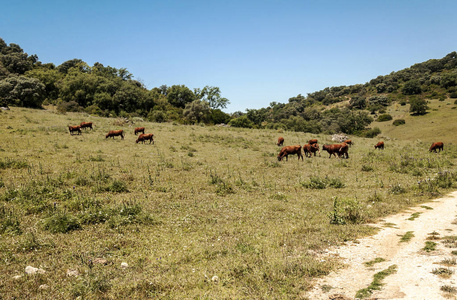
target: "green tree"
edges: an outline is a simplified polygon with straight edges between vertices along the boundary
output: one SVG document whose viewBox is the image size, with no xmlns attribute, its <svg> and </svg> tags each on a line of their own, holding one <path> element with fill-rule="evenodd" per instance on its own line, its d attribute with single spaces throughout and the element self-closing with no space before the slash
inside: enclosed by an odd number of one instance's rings
<svg viewBox="0 0 457 300">
<path fill-rule="evenodd" d="M 427 110 L 428 108 L 426 100 L 418 98 L 414 98 L 410 99 L 410 111 L 412 115 L 423 115 L 427 113 Z"/>
<path fill-rule="evenodd" d="M 420 94 L 421 92 L 421 86 L 419 81 L 414 79 L 406 82 L 405 83 L 402 89 L 402 93 L 405 95 L 411 95 Z"/>
<path fill-rule="evenodd" d="M 207 101 L 195 100 L 193 102 L 186 104 L 185 108 L 183 112 L 184 117 L 185 117 L 193 123 L 198 123 L 208 121 L 209 116 L 210 112 L 210 107 Z"/>
<path fill-rule="evenodd" d="M 195 89 L 196 94 L 197 98 L 205 101 L 209 103 L 210 108 L 215 109 L 222 108 L 220 109 L 226 108 L 229 103 L 230 103 L 228 99 L 226 98 L 221 97 L 220 87 L 214 87 L 206 86 L 200 91 L 199 89 Z"/>
<path fill-rule="evenodd" d="M 40 108 L 44 100 L 44 96 L 45 86 L 38 79 L 32 78 L 27 77 L 22 75 L 18 76 L 16 75 L 9 75 L 8 77 L 0 81 L 0 98 L 3 98 L 9 104 L 23 107 Z"/>
<path fill-rule="evenodd" d="M 254 124 L 252 123 L 254 122 L 250 121 L 246 115 L 243 115 L 239 117 L 231 120 L 230 119 L 229 125 L 234 127 L 251 128 L 252 128 Z"/>
<path fill-rule="evenodd" d="M 186 104 L 196 100 L 195 94 L 189 88 L 184 85 L 173 85 L 172 87 L 168 88 L 167 93 L 167 98 L 169 103 L 174 106 L 180 108 L 185 108 Z"/>
</svg>

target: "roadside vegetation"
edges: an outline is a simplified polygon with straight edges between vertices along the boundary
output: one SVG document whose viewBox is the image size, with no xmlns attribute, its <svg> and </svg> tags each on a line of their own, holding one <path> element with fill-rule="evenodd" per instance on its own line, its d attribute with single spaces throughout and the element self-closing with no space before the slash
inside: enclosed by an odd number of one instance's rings
<svg viewBox="0 0 457 300">
<path fill-rule="evenodd" d="M 428 153 L 429 141 L 386 141 L 386 150 L 374 150 L 375 139 L 351 137 L 357 143 L 349 149 L 350 159 L 329 159 L 327 155 L 284 162 L 277 162 L 277 137 L 284 136 L 286 145 L 303 144 L 311 138 L 318 138 L 319 144 L 332 143 L 330 135 L 302 133 L 292 131 L 154 123 L 138 118 L 106 118 L 85 113 L 59 113 L 54 105 L 41 110 L 14 107 L 0 113 L 0 254 L 0 294 L 5 298 L 62 299 L 169 298 L 304 298 L 313 278 L 325 275 L 341 266 L 337 258 L 321 260 L 321 251 L 375 233 L 367 223 L 446 193 L 457 188 L 456 147 L 448 144 L 442 153 Z M 155 144 L 136 144 L 133 128 L 142 125 L 155 136 Z M 93 121 L 95 130 L 83 130 L 81 135 L 69 135 L 67 125 L 77 125 L 82 121 Z M 125 139 L 105 139 L 105 134 L 112 129 L 125 129 Z M 45 271 L 34 275 L 25 275 L 27 265 Z"/>
</svg>

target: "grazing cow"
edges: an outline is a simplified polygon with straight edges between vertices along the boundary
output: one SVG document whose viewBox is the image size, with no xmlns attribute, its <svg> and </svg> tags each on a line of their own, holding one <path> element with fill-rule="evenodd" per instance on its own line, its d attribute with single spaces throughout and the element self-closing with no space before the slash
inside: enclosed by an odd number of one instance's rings
<svg viewBox="0 0 457 300">
<path fill-rule="evenodd" d="M 136 135 L 141 132 L 142 133 L 144 134 L 145 132 L 145 127 L 138 127 L 134 129 L 134 134 Z"/>
<path fill-rule="evenodd" d="M 90 128 L 92 131 L 93 127 L 92 128 L 93 123 L 91 122 L 81 122 L 80 127 L 86 129 L 86 128 Z"/>
<path fill-rule="evenodd" d="M 72 136 L 73 134 L 73 133 L 75 130 L 78 134 L 79 136 L 81 133 L 81 126 L 79 125 L 75 125 L 77 126 L 67 126 L 69 127 L 69 131 Z"/>
<path fill-rule="evenodd" d="M 308 142 L 308 144 L 312 145 L 313 144 L 317 144 L 318 142 L 318 140 L 316 139 L 310 139 Z"/>
<path fill-rule="evenodd" d="M 303 150 L 305 154 L 306 157 L 311 157 L 313 152 L 315 157 L 316 156 L 316 152 L 319 152 L 319 157 L 320 155 L 319 146 L 316 142 L 316 144 L 306 144 L 303 146 Z"/>
<path fill-rule="evenodd" d="M 376 149 L 382 149 L 383 151 L 384 147 L 384 142 L 382 141 L 378 142 L 374 147 Z"/>
<path fill-rule="evenodd" d="M 279 137 L 278 139 L 277 146 L 283 146 L 284 140 L 284 138 L 283 137 Z"/>
<path fill-rule="evenodd" d="M 301 157 L 303 161 L 303 156 L 301 152 L 301 145 L 295 145 L 293 146 L 287 146 L 283 147 L 277 157 L 279 162 L 280 161 L 284 158 L 284 155 L 286 158 L 286 162 L 288 159 L 288 155 L 292 155 L 297 154 L 299 161 L 300 157 Z"/>
<path fill-rule="evenodd" d="M 341 156 L 344 158 L 348 159 L 349 158 L 348 154 L 348 150 L 349 146 L 347 143 L 343 142 L 342 145 L 342 146 L 339 150 L 338 156 L 340 157 Z"/>
<path fill-rule="evenodd" d="M 152 144 L 154 144 L 153 134 L 140 134 L 136 141 L 136 143 L 137 143 L 141 141 L 144 145 L 144 141 L 149 140 L 150 140 L 150 145 L 152 141 Z"/>
<path fill-rule="evenodd" d="M 340 158 L 342 154 L 344 159 L 345 155 L 347 159 L 348 157 L 348 146 L 345 142 L 338 144 L 323 145 L 322 149 L 327 151 L 329 153 L 329 157 L 330 159 L 333 154 L 336 157 L 337 154 Z"/>
<path fill-rule="evenodd" d="M 106 138 L 112 137 L 114 139 L 115 136 L 121 136 L 122 139 L 124 139 L 124 137 L 123 130 L 111 130 L 113 131 L 109 131 L 109 132 L 106 136 Z"/>
<path fill-rule="evenodd" d="M 429 150 L 430 152 L 434 151 L 433 152 L 437 153 L 437 149 L 439 149 L 439 152 L 444 151 L 444 147 L 443 142 L 436 142 L 432 144 Z"/>
<path fill-rule="evenodd" d="M 353 144 L 352 140 L 350 139 L 348 139 L 343 142 L 347 144 L 350 146 L 354 145 Z"/>
</svg>

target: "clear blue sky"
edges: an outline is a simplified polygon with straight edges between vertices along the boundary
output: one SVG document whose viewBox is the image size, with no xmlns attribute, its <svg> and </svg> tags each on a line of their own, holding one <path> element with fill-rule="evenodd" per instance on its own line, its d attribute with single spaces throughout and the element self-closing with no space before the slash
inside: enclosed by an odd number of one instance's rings
<svg viewBox="0 0 457 300">
<path fill-rule="evenodd" d="M 183 84 L 190 88 L 202 88 L 207 85 L 220 87 L 223 96 L 232 102 L 224 111 L 231 112 L 266 107 L 273 101 L 286 103 L 290 97 L 317 91 L 326 87 L 364 83 L 380 75 L 385 75 L 433 58 L 440 58 L 457 49 L 457 0 L 378 1 L 258 0 L 174 0 L 152 1 L 82 0 L 76 1 L 24 0 L 20 1 L 1 1 L 0 36 L 5 42 L 18 44 L 29 54 L 37 54 L 41 62 L 58 64 L 74 58 L 79 58 L 91 65 L 97 62 L 117 68 L 125 68 L 150 89 L 163 85 Z"/>
</svg>

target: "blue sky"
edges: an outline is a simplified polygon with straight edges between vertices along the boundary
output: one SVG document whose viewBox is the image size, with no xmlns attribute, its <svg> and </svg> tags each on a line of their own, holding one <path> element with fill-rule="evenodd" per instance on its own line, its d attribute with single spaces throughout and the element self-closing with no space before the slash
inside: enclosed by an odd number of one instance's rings
<svg viewBox="0 0 457 300">
<path fill-rule="evenodd" d="M 5 42 L 18 44 L 29 54 L 36 54 L 43 63 L 51 62 L 57 65 L 78 57 L 92 66 L 96 62 L 118 68 L 125 68 L 150 89 L 163 85 L 183 84 L 190 88 L 202 88 L 207 85 L 220 87 L 223 96 L 232 102 L 224 111 L 231 112 L 266 107 L 273 101 L 286 103 L 290 97 L 315 92 L 326 87 L 364 83 L 380 75 L 385 75 L 433 58 L 440 58 L 457 49 L 457 0 L 379 1 L 341 1 L 219 0 L 175 0 L 153 1 L 82 0 L 76 1 L 24 0 L 20 1 L 1 1 L 0 36 Z"/>
</svg>

